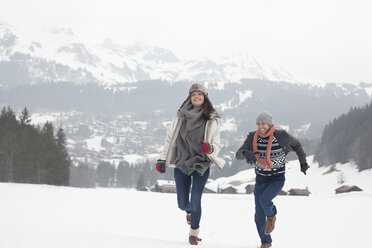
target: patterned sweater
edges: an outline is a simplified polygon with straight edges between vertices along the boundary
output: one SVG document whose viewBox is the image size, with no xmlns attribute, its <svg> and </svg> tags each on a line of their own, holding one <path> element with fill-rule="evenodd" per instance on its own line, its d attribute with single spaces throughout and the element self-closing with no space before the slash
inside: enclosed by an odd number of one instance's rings
<svg viewBox="0 0 372 248">
<path fill-rule="evenodd" d="M 282 158 L 276 161 L 276 165 L 272 170 L 266 171 L 261 170 L 262 168 L 256 166 L 256 175 L 256 183 L 260 183 L 272 180 L 285 180 L 284 174 L 285 170 L 285 157 L 289 152 L 293 151 L 297 154 L 300 164 L 306 163 L 306 155 L 304 151 L 300 142 L 284 130 L 275 130 L 274 134 L 272 147 L 271 154 L 271 161 L 276 157 L 280 157 Z M 239 160 L 245 160 L 246 158 L 244 154 L 245 151 L 253 151 L 253 142 L 255 131 L 252 132 L 250 132 L 243 144 L 239 149 L 236 154 L 236 158 Z M 258 150 L 261 151 L 261 158 L 263 158 L 266 151 L 265 143 L 261 140 L 263 145 L 259 149 L 259 144 L 261 142 L 257 142 Z M 280 149 L 282 149 L 284 155 L 281 154 Z M 268 174 L 265 176 L 259 174 L 264 174 Z M 268 142 L 266 141 L 266 147 Z"/>
<path fill-rule="evenodd" d="M 256 183 L 265 183 L 269 181 L 285 180 L 285 153 L 283 149 L 280 145 L 274 135 L 270 156 L 270 159 L 272 163 L 272 168 L 269 170 L 264 170 L 257 162 L 255 165 Z M 257 144 L 257 149 L 259 153 L 258 155 L 261 160 L 264 160 L 269 139 L 269 137 L 265 138 L 258 137 Z"/>
</svg>

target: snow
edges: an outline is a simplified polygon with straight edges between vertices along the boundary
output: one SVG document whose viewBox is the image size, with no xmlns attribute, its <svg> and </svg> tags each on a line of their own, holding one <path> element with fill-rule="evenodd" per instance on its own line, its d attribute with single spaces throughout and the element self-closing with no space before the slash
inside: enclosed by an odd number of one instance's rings
<svg viewBox="0 0 372 248">
<path fill-rule="evenodd" d="M 301 127 L 297 129 L 294 130 L 296 136 L 300 136 L 301 134 L 306 135 L 306 134 L 309 129 L 311 125 L 311 123 L 309 123 L 307 124 L 301 125 Z"/>
<path fill-rule="evenodd" d="M 307 172 L 306 177 L 300 170 L 300 166 L 298 160 L 289 161 L 286 165 L 286 182 L 283 190 L 288 191 L 293 188 L 299 188 L 303 189 L 308 188 L 312 195 L 333 196 L 335 192 L 335 189 L 343 185 L 356 185 L 361 188 L 366 192 L 372 194 L 372 184 L 371 180 L 372 176 L 372 169 L 366 170 L 359 172 L 355 163 L 351 162 L 344 164 L 339 163 L 334 165 L 334 171 L 330 174 L 331 166 L 320 167 L 318 163 L 313 161 L 313 155 L 306 158 L 310 168 Z M 251 169 L 244 170 L 230 177 L 221 177 L 207 184 L 206 187 L 213 190 L 217 190 L 218 187 L 223 188 L 232 182 L 241 182 L 241 185 L 236 187 L 239 193 L 245 193 L 245 187 L 249 184 L 255 184 L 255 173 L 253 168 Z"/>
<path fill-rule="evenodd" d="M 226 101 L 217 105 L 216 104 L 216 108 L 221 110 L 223 112 L 230 109 L 236 108 L 239 105 L 234 105 L 232 104 L 234 100 L 234 98 L 232 98 L 232 99 L 226 102 Z"/>
<path fill-rule="evenodd" d="M 104 147 L 101 146 L 101 142 L 103 137 L 105 137 L 102 135 L 98 135 L 94 136 L 92 138 L 86 139 L 87 147 L 90 150 L 99 151 L 104 150 Z"/>
<path fill-rule="evenodd" d="M 253 97 L 252 96 L 253 91 L 247 90 L 248 91 L 240 92 L 239 93 L 239 105 L 241 104 L 249 98 Z"/>
<path fill-rule="evenodd" d="M 155 248 L 176 247 L 189 247 L 187 240 L 189 227 L 186 223 L 184 213 L 177 209 L 176 194 L 145 192 L 123 189 L 84 189 L 38 185 L 0 183 L 1 204 L 0 209 L 0 246 L 10 248 L 66 248 L 80 248 L 151 247 Z M 345 248 L 366 247 L 365 240 L 358 237 L 368 237 L 369 231 L 366 215 L 372 206 L 371 195 L 364 192 L 358 192 L 341 195 L 300 197 L 278 196 L 275 201 L 278 211 L 276 228 L 272 235 L 274 248 L 329 247 Z M 203 239 L 201 247 L 210 248 L 256 248 L 260 243 L 254 223 L 254 195 L 238 195 L 204 194 L 202 202 L 203 212 L 200 235 Z"/>
<path fill-rule="evenodd" d="M 127 154 L 129 155 L 125 155 L 124 154 L 123 159 L 126 161 L 130 164 L 136 164 L 141 162 L 145 162 L 148 158 L 147 157 L 136 154 Z"/>
<path fill-rule="evenodd" d="M 70 29 L 50 28 L 40 30 L 36 28 L 30 29 L 20 29 L 7 25 L 0 25 L 0 38 L 9 33 L 14 34 L 18 39 L 8 52 L 0 54 L 0 60 L 9 61 L 9 56 L 17 52 L 58 64 L 65 65 L 77 71 L 83 69 L 90 73 L 100 84 L 111 87 L 123 82 L 134 82 L 146 79 L 159 79 L 172 82 L 177 81 L 188 81 L 216 83 L 216 88 L 223 90 L 225 82 L 232 81 L 238 81 L 243 78 L 251 78 L 268 79 L 276 81 L 298 82 L 291 75 L 283 70 L 276 70 L 260 63 L 251 55 L 241 51 L 229 53 L 225 55 L 202 59 L 184 60 L 179 59 L 170 50 L 137 42 L 130 44 L 116 44 L 108 39 L 102 44 L 93 44 L 82 39 L 79 34 L 73 33 Z M 30 71 L 34 77 L 43 77 L 43 71 L 36 67 L 30 67 Z M 61 81 L 69 81 L 68 75 L 60 77 L 50 78 L 48 80 Z M 74 80 L 84 84 L 84 73 L 80 72 L 80 78 L 74 78 Z M 131 87 L 120 87 L 115 90 L 131 90 Z"/>
<path fill-rule="evenodd" d="M 284 130 L 288 132 L 289 132 L 290 129 L 289 125 L 279 125 L 279 128 Z"/>
<path fill-rule="evenodd" d="M 229 131 L 227 132 L 235 131 L 237 130 L 237 126 L 236 123 L 235 118 L 231 117 L 227 117 L 226 119 L 222 119 L 222 124 L 220 126 L 220 132 Z"/>
<path fill-rule="evenodd" d="M 36 125 L 44 125 L 47 121 L 51 122 L 56 126 L 68 118 L 80 114 L 80 112 L 75 111 L 72 111 L 68 112 L 61 112 L 41 113 L 32 113 L 30 116 L 31 120 L 31 124 Z"/>
<path fill-rule="evenodd" d="M 161 187 L 162 186 L 175 186 L 175 181 L 173 180 L 157 180 L 157 185 Z"/>
<path fill-rule="evenodd" d="M 169 193 L 140 192 L 129 189 L 106 188 L 86 189 L 40 185 L 0 183 L 0 247 L 13 248 L 99 248 L 103 247 L 112 248 L 121 247 L 137 248 L 141 247 L 164 248 L 169 247 L 176 248 L 189 247 L 188 240 L 189 227 L 186 223 L 185 214 L 177 208 L 176 194 Z M 368 247 L 366 239 L 359 237 L 368 237 L 370 232 L 368 226 L 371 219 L 368 214 L 372 206 L 372 170 L 358 172 L 354 163 L 340 164 L 335 165 L 336 171 L 323 175 L 330 167 L 320 167 L 311 162 L 312 156 L 307 159 L 311 167 L 306 176 L 299 172 L 298 161 L 288 162 L 285 189 L 308 186 L 312 193 L 309 197 L 293 196 L 279 196 L 274 200 L 278 210 L 276 227 L 272 235 L 274 248 L 293 248 L 334 247 L 341 248 Z M 257 248 L 260 243 L 254 221 L 254 198 L 252 194 L 204 194 L 202 201 L 203 214 L 201 221 L 200 236 L 203 240 L 200 246 L 206 248 Z M 340 173 L 344 174 L 345 183 L 359 185 L 364 191 L 334 195 L 334 188 L 338 185 L 337 180 Z M 251 183 L 254 178 L 253 169 L 243 171 L 232 177 L 218 179 L 227 182 L 240 180 Z"/>
<path fill-rule="evenodd" d="M 367 87 L 369 88 L 365 88 L 366 93 L 371 97 L 372 97 L 372 87 Z"/>
<path fill-rule="evenodd" d="M 42 125 L 46 123 L 48 121 L 54 123 L 56 122 L 59 117 L 59 114 L 53 113 L 44 114 L 40 113 L 34 113 L 36 114 L 31 114 L 31 123 L 35 125 Z"/>
</svg>

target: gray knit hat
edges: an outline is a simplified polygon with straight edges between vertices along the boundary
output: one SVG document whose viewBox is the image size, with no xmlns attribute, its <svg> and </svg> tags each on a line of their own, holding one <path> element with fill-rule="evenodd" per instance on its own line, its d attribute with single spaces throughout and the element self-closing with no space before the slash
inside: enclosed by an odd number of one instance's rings
<svg viewBox="0 0 372 248">
<path fill-rule="evenodd" d="M 263 111 L 265 112 L 261 112 L 257 115 L 256 122 L 257 123 L 261 122 L 263 123 L 267 123 L 268 125 L 272 125 L 272 116 L 269 112 Z"/>
<path fill-rule="evenodd" d="M 191 95 L 192 93 L 197 91 L 203 93 L 206 97 L 208 94 L 208 93 L 205 87 L 199 84 L 196 83 L 192 85 L 189 90 L 189 94 Z"/>
</svg>

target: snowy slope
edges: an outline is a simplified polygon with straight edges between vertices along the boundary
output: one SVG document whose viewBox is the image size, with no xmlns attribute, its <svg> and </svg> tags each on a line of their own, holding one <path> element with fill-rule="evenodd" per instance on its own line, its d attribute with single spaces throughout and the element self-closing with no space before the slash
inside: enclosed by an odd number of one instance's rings
<svg viewBox="0 0 372 248">
<path fill-rule="evenodd" d="M 38 185 L 0 183 L 0 247 L 13 248 L 99 248 L 103 247 L 112 248 L 117 247 L 140 248 L 190 247 L 187 242 L 188 228 L 184 213 L 177 209 L 176 194 L 145 192 L 123 189 L 84 189 Z M 275 199 L 278 210 L 278 218 L 276 228 L 273 233 L 273 248 L 295 248 L 312 247 L 325 248 L 332 247 L 343 248 L 368 247 L 367 241 L 361 237 L 368 237 L 369 233 L 368 225 L 371 220 L 368 213 L 372 206 L 371 172 L 363 174 L 356 173 L 350 165 L 339 165 L 336 169 L 342 169 L 348 182 L 353 183 L 355 179 L 365 191 L 336 195 L 328 191 L 336 186 L 334 180 L 338 175 L 321 175 L 322 169 L 312 167 L 307 176 L 300 176 L 297 166 L 289 164 L 286 187 L 308 185 L 313 194 L 308 197 L 280 196 Z M 203 211 L 200 236 L 204 239 L 200 247 L 213 248 L 257 248 L 260 242 L 254 225 L 254 202 L 253 195 L 239 194 L 235 195 L 215 194 L 204 194 L 202 203 Z M 250 171 L 236 175 L 235 179 L 251 179 Z"/>
<path fill-rule="evenodd" d="M 333 196 L 335 192 L 334 190 L 342 185 L 356 185 L 365 191 L 372 194 L 372 169 L 366 170 L 359 172 L 356 164 L 352 162 L 344 164 L 337 164 L 334 166 L 329 166 L 319 167 L 318 163 L 313 161 L 313 155 L 306 158 L 310 167 L 306 176 L 300 171 L 300 166 L 297 160 L 288 162 L 286 166 L 286 182 L 283 190 L 288 191 L 293 188 L 307 189 L 314 195 Z M 218 187 L 223 188 L 236 184 L 241 181 L 241 184 L 236 187 L 239 193 L 245 193 L 245 187 L 249 184 L 255 184 L 255 174 L 254 169 L 249 169 L 240 172 L 230 177 L 225 177 L 217 179 L 214 181 L 207 184 L 206 187 L 216 191 Z"/>
</svg>

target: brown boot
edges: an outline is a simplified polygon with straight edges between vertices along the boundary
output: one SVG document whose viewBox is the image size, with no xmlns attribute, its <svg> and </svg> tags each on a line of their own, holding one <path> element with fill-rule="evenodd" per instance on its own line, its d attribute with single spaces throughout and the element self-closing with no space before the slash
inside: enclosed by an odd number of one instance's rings
<svg viewBox="0 0 372 248">
<path fill-rule="evenodd" d="M 187 213 L 186 218 L 188 226 L 189 225 L 191 225 L 191 213 Z"/>
<path fill-rule="evenodd" d="M 189 239 L 189 243 L 192 245 L 198 245 L 198 241 L 199 243 L 202 239 L 201 240 L 198 236 L 199 232 L 199 227 L 198 229 L 194 229 L 190 228 Z"/>
<path fill-rule="evenodd" d="M 274 217 L 267 217 L 266 225 L 265 230 L 265 234 L 267 234 L 267 235 L 271 233 L 274 229 L 275 228 L 276 216 L 272 216 Z"/>
<path fill-rule="evenodd" d="M 262 248 L 268 248 L 272 246 L 271 243 L 261 243 L 263 244 L 259 247 Z"/>
</svg>

